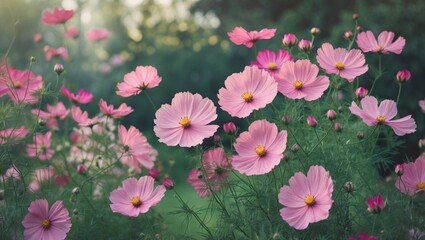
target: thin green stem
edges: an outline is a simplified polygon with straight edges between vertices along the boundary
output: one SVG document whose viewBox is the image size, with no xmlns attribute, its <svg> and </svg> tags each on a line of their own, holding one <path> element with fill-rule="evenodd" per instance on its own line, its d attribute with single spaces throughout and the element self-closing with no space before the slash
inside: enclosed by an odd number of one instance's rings
<svg viewBox="0 0 425 240">
<path fill-rule="evenodd" d="M 400 97 L 402 88 L 402 84 L 400 82 L 399 84 L 399 88 L 397 96 L 396 103 L 398 104 Z"/>
<path fill-rule="evenodd" d="M 148 99 L 150 103 L 156 112 L 157 109 L 153 101 L 147 92 L 148 91 L 144 91 L 144 92 Z"/>
<path fill-rule="evenodd" d="M 382 75 L 381 60 L 381 54 L 379 54 L 378 57 L 378 73 L 375 78 L 373 82 L 372 86 L 369 92 L 369 95 L 371 95 L 377 81 Z"/>
</svg>

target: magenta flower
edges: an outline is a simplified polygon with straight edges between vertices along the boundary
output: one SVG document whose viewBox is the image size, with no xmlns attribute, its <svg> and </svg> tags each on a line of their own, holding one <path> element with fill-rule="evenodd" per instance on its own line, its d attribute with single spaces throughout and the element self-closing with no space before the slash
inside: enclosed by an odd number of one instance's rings
<svg viewBox="0 0 425 240">
<path fill-rule="evenodd" d="M 231 162 L 231 158 L 226 156 L 223 148 L 217 148 L 204 152 L 202 162 L 203 167 L 211 184 L 216 184 L 220 185 L 223 182 L 227 180 L 228 176 L 228 172 L 232 169 Z"/>
<path fill-rule="evenodd" d="M 351 82 L 357 77 L 367 72 L 368 70 L 368 66 L 365 62 L 365 58 L 361 51 L 357 49 L 353 49 L 349 51 L 343 48 L 338 48 L 334 49 L 332 45 L 328 43 L 324 43 L 321 48 L 317 52 L 317 60 L 321 68 L 322 68 L 329 74 L 336 74 L 350 82 Z"/>
<path fill-rule="evenodd" d="M 45 54 L 45 57 L 47 61 L 49 61 L 54 57 L 58 56 L 62 57 L 62 59 L 66 61 L 69 59 L 69 55 L 67 49 L 63 47 L 61 47 L 57 49 L 53 48 L 49 46 L 45 46 L 43 50 L 44 50 Z"/>
<path fill-rule="evenodd" d="M 62 94 L 67 98 L 76 103 L 85 104 L 89 103 L 91 102 L 93 98 L 93 94 L 90 92 L 80 88 L 76 95 L 69 90 L 69 89 L 62 86 L 61 89 Z"/>
<path fill-rule="evenodd" d="M 172 100 L 171 105 L 167 104 L 163 104 L 159 110 L 155 114 L 156 119 L 154 121 L 155 124 L 154 131 L 160 142 L 164 143 L 169 146 L 174 146 L 179 145 L 182 147 L 191 147 L 202 143 L 204 138 L 207 138 L 213 136 L 219 126 L 217 125 L 208 125 L 209 123 L 217 118 L 216 108 L 211 100 L 207 98 L 202 98 L 202 96 L 198 94 L 192 94 L 188 92 L 181 92 L 176 94 Z"/>
<path fill-rule="evenodd" d="M 244 118 L 250 115 L 254 111 L 264 107 L 273 101 L 277 93 L 278 85 L 274 79 L 265 71 L 253 66 L 247 66 L 242 73 L 234 73 L 225 80 L 225 88 L 220 88 L 218 95 L 218 102 L 222 109 L 234 117 Z"/>
<path fill-rule="evenodd" d="M 6 143 L 13 144 L 17 143 L 17 141 L 25 137 L 28 133 L 28 131 L 25 126 L 22 126 L 18 128 L 10 128 L 3 130 L 0 131 L 0 144 L 4 144 Z"/>
<path fill-rule="evenodd" d="M 260 69 L 263 69 L 270 73 L 273 76 L 278 73 L 282 66 L 284 62 L 289 61 L 293 61 L 293 57 L 287 51 L 283 50 L 279 50 L 277 54 L 275 52 L 268 50 L 264 50 L 259 52 L 257 56 L 256 61 L 251 62 L 250 66 L 256 66 Z"/>
<path fill-rule="evenodd" d="M 271 29 L 265 28 L 259 31 L 252 31 L 248 32 L 248 31 L 241 27 L 235 27 L 232 31 L 227 33 L 227 34 L 231 41 L 237 45 L 242 45 L 242 44 L 249 48 L 252 48 L 255 42 L 259 40 L 266 39 L 270 39 L 275 36 L 276 30 L 277 29 Z"/>
<path fill-rule="evenodd" d="M 391 120 L 397 115 L 397 110 L 396 103 L 391 100 L 386 100 L 382 101 L 378 108 L 378 102 L 376 98 L 371 96 L 367 96 L 361 100 L 362 109 L 360 109 L 354 101 L 352 103 L 349 109 L 350 109 L 351 113 L 361 117 L 364 123 L 369 126 L 372 126 L 377 124 L 390 126 L 394 131 L 396 135 L 401 136 L 407 134 L 412 133 L 416 131 L 416 124 L 414 119 L 409 115 L 400 119 L 395 120 Z"/>
<path fill-rule="evenodd" d="M 37 158 L 43 161 L 51 159 L 55 151 L 49 147 L 51 147 L 51 137 L 52 133 L 50 131 L 45 134 L 37 133 L 33 138 L 33 144 L 27 144 L 27 148 L 26 149 L 28 157 Z"/>
<path fill-rule="evenodd" d="M 116 91 L 116 94 L 123 97 L 127 97 L 138 94 L 145 90 L 149 88 L 153 88 L 158 86 L 162 79 L 157 73 L 157 68 L 150 66 L 138 66 L 133 72 L 127 73 L 124 77 L 124 81 L 117 84 L 118 91 Z"/>
<path fill-rule="evenodd" d="M 156 159 L 152 159 L 151 156 L 152 147 L 147 141 L 146 137 L 136 128 L 132 126 L 127 130 L 123 125 L 119 125 L 118 130 L 118 134 L 122 147 L 120 152 L 117 156 L 121 156 L 121 162 L 124 164 L 134 168 L 137 172 L 141 172 L 140 167 L 142 166 L 148 169 L 152 169 L 154 166 L 154 162 Z"/>
<path fill-rule="evenodd" d="M 108 105 L 106 101 L 102 99 L 99 102 L 99 107 L 102 113 L 113 118 L 120 118 L 126 116 L 132 112 L 133 112 L 133 109 L 130 107 L 125 104 L 127 103 L 123 103 L 116 109 L 114 109 L 114 107 L 112 104 Z"/>
<path fill-rule="evenodd" d="M 282 94 L 291 99 L 299 99 L 303 98 L 307 101 L 312 101 L 317 99 L 321 97 L 323 93 L 329 86 L 330 82 L 328 76 L 318 76 L 319 68 L 308 60 L 299 60 L 295 62 L 286 62 L 282 67 L 279 73 L 275 77 L 276 81 L 278 84 L 278 89 Z"/>
<path fill-rule="evenodd" d="M 367 89 L 363 87 L 360 87 L 356 89 L 355 94 L 358 99 L 361 99 L 367 96 L 368 92 L 368 90 Z"/>
<path fill-rule="evenodd" d="M 403 173 L 396 181 L 395 185 L 402 193 L 407 194 L 411 196 L 419 192 L 425 192 L 425 156 L 420 156 L 413 162 L 407 163 L 402 165 L 404 169 L 403 168 Z"/>
<path fill-rule="evenodd" d="M 62 201 L 56 201 L 49 211 L 48 205 L 48 201 L 45 199 L 41 199 L 32 201 L 28 209 L 28 213 L 22 222 L 22 224 L 24 227 L 24 239 L 39 239 L 62 240 L 66 238 L 67 234 L 70 230 L 72 225 L 68 210 L 64 207 Z"/>
<path fill-rule="evenodd" d="M 280 190 L 278 197 L 281 204 L 287 206 L 279 211 L 283 220 L 287 222 L 292 227 L 298 230 L 306 229 L 310 223 L 314 223 L 329 218 L 329 211 L 333 202 L 332 198 L 333 186 L 333 182 L 328 171 L 321 166 L 311 166 L 306 176 L 300 172 L 295 173 L 289 180 L 289 186 L 283 186 Z"/>
<path fill-rule="evenodd" d="M 38 93 L 43 87 L 43 81 L 41 76 L 33 74 L 32 72 L 27 70 L 25 71 L 18 70 L 16 69 L 8 68 L 8 72 L 3 75 L 0 74 L 0 97 L 7 94 L 15 103 L 25 103 L 34 104 L 38 102 Z"/>
<path fill-rule="evenodd" d="M 425 113 L 425 98 L 424 100 L 420 100 L 418 103 L 423 113 Z"/>
<path fill-rule="evenodd" d="M 238 155 L 233 156 L 232 162 L 233 168 L 246 175 L 261 175 L 270 172 L 275 166 L 279 164 L 283 156 L 283 153 L 286 148 L 287 136 L 287 131 L 283 130 L 279 132 L 277 126 L 273 123 L 271 123 L 266 120 L 256 120 L 249 126 L 248 131 L 242 132 L 236 140 L 234 144 L 235 149 Z"/>
<path fill-rule="evenodd" d="M 154 179 L 149 176 L 143 176 L 138 180 L 134 178 L 129 178 L 123 181 L 122 187 L 118 187 L 118 188 L 112 191 L 109 198 L 111 202 L 110 206 L 113 212 L 132 217 L 137 217 L 139 214 L 148 212 L 149 209 L 159 203 L 164 196 L 166 189 L 163 185 L 159 185 L 154 190 Z"/>
<path fill-rule="evenodd" d="M 195 190 L 200 198 L 204 198 L 209 196 L 211 193 L 211 191 L 216 192 L 220 190 L 220 184 L 212 184 L 208 185 L 208 184 L 204 179 L 205 177 L 203 173 L 200 169 L 196 168 L 195 168 L 191 170 L 187 179 L 187 181 Z"/>
<path fill-rule="evenodd" d="M 99 122 L 99 118 L 97 117 L 91 118 L 91 120 L 88 116 L 88 112 L 84 111 L 83 111 L 78 107 L 74 105 L 73 105 L 71 109 L 72 118 L 75 119 L 73 120 L 79 124 L 79 126 L 91 126 L 96 124 Z"/>
<path fill-rule="evenodd" d="M 372 213 L 378 213 L 382 211 L 385 208 L 386 204 L 386 203 L 383 198 L 381 194 L 378 194 L 376 197 L 368 198 L 366 203 L 368 207 L 367 210 Z"/>
<path fill-rule="evenodd" d="M 66 30 L 65 35 L 65 37 L 69 39 L 75 39 L 79 36 L 79 32 L 77 28 L 78 27 L 70 27 Z"/>
<path fill-rule="evenodd" d="M 62 24 L 66 22 L 74 16 L 75 12 L 72 10 L 68 10 L 56 8 L 55 7 L 53 11 L 47 10 L 47 9 L 43 11 L 43 15 L 41 20 L 44 24 L 49 25 L 53 25 Z"/>
<path fill-rule="evenodd" d="M 311 127 L 316 127 L 318 123 L 314 116 L 311 115 L 307 117 L 307 124 Z"/>
<path fill-rule="evenodd" d="M 86 38 L 90 41 L 94 42 L 98 42 L 106 39 L 109 37 L 110 33 L 107 29 L 103 28 L 93 28 L 85 33 Z"/>
<path fill-rule="evenodd" d="M 366 233 L 363 232 L 359 233 L 358 234 L 358 238 L 354 237 L 350 237 L 346 239 L 348 240 L 379 240 L 379 238 L 375 236 L 370 236 Z"/>
<path fill-rule="evenodd" d="M 371 31 L 368 31 L 359 33 L 356 43 L 363 52 L 371 52 L 387 54 L 391 52 L 396 54 L 400 54 L 404 47 L 406 42 L 404 38 L 400 36 L 397 40 L 393 42 L 394 36 L 393 32 L 384 31 L 380 33 L 377 40 Z"/>
</svg>

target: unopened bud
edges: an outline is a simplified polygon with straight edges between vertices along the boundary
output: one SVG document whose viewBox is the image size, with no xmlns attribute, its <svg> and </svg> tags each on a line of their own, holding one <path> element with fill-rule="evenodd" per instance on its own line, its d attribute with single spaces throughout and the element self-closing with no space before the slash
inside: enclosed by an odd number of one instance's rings
<svg viewBox="0 0 425 240">
<path fill-rule="evenodd" d="M 291 121 L 291 117 L 289 115 L 286 115 L 282 116 L 281 120 L 284 125 L 289 125 Z"/>
<path fill-rule="evenodd" d="M 31 55 L 30 60 L 32 63 L 36 62 L 36 59 L 33 55 L 32 57 Z"/>
<path fill-rule="evenodd" d="M 214 134 L 213 136 L 213 140 L 216 142 L 219 142 L 220 140 L 220 136 L 218 134 Z"/>
<path fill-rule="evenodd" d="M 310 127 L 316 127 L 318 123 L 316 119 L 315 120 L 314 116 L 311 116 L 311 115 L 307 117 L 307 122 Z"/>
<path fill-rule="evenodd" d="M 299 149 L 299 145 L 295 143 L 295 144 L 292 145 L 291 150 L 292 152 L 297 153 Z"/>
<path fill-rule="evenodd" d="M 80 191 L 78 187 L 74 187 L 76 188 L 73 188 L 72 193 L 76 195 L 79 194 Z"/>
<path fill-rule="evenodd" d="M 311 49 L 312 45 L 312 42 L 309 40 L 305 40 L 303 39 L 299 41 L 298 46 L 299 48 L 305 52 L 307 52 Z"/>
<path fill-rule="evenodd" d="M 170 190 L 174 188 L 174 183 L 171 178 L 164 178 L 162 182 L 162 185 L 168 190 Z"/>
<path fill-rule="evenodd" d="M 86 172 L 86 168 L 83 164 L 79 164 L 77 167 L 77 172 L 80 174 L 84 175 Z"/>
<path fill-rule="evenodd" d="M 312 36 L 313 35 L 314 36 L 319 34 L 320 33 L 320 29 L 316 27 L 312 27 L 314 28 L 311 28 L 310 32 Z"/>
<path fill-rule="evenodd" d="M 364 29 L 360 26 L 357 26 L 356 30 L 358 31 L 356 32 L 360 32 Z"/>
<path fill-rule="evenodd" d="M 357 13 L 353 13 L 352 16 L 353 19 L 356 20 L 358 19 L 358 14 Z"/>
<path fill-rule="evenodd" d="M 356 89 L 355 94 L 358 99 L 362 99 L 363 98 L 368 94 L 368 90 L 367 89 L 363 87 L 360 87 Z"/>
<path fill-rule="evenodd" d="M 359 131 L 358 133 L 357 131 L 357 138 L 359 139 L 363 139 L 365 135 L 363 131 Z"/>
<path fill-rule="evenodd" d="M 331 121 L 336 119 L 336 112 L 332 109 L 331 109 L 327 111 L 326 116 L 330 121 L 331 119 Z"/>
<path fill-rule="evenodd" d="M 129 176 L 134 176 L 136 174 L 136 170 L 134 168 L 130 167 L 127 172 Z"/>
<path fill-rule="evenodd" d="M 236 127 L 234 123 L 233 122 L 230 122 L 223 124 L 223 129 L 225 133 L 230 135 L 235 133 L 236 131 Z"/>
<path fill-rule="evenodd" d="M 425 139 L 420 139 L 418 143 L 419 148 L 422 148 L 420 149 L 425 150 Z"/>
<path fill-rule="evenodd" d="M 158 181 L 160 179 L 160 175 L 159 171 L 153 168 L 149 170 L 148 175 L 155 179 L 155 181 Z"/>
<path fill-rule="evenodd" d="M 288 48 L 290 48 L 294 46 L 298 43 L 298 39 L 297 38 L 294 34 L 290 33 L 286 34 L 285 34 L 282 40 L 283 45 Z"/>
<path fill-rule="evenodd" d="M 344 38 L 347 40 L 352 40 L 353 36 L 353 33 L 350 31 L 346 31 L 344 34 Z"/>
<path fill-rule="evenodd" d="M 0 201 L 4 200 L 4 195 L 5 197 L 4 190 L 3 189 L 0 189 Z"/>
<path fill-rule="evenodd" d="M 337 122 L 335 122 L 333 126 L 335 131 L 338 132 L 342 132 L 342 130 L 343 128 L 341 123 Z"/>
<path fill-rule="evenodd" d="M 338 112 L 343 112 L 344 108 L 343 106 L 339 106 L 338 108 Z"/>
<path fill-rule="evenodd" d="M 400 83 L 404 83 L 410 80 L 411 76 L 411 74 L 409 70 L 401 70 L 397 72 L 396 77 L 397 81 Z"/>
<path fill-rule="evenodd" d="M 397 176 L 402 176 L 404 173 L 404 165 L 402 164 L 397 164 L 395 168 L 395 172 Z"/>
<path fill-rule="evenodd" d="M 288 154 L 284 153 L 283 154 L 283 160 L 287 162 L 288 162 L 290 158 Z"/>
<path fill-rule="evenodd" d="M 54 66 L 54 70 L 59 76 L 64 70 L 64 68 L 62 64 L 55 64 Z"/>
<path fill-rule="evenodd" d="M 354 186 L 353 182 L 349 181 L 347 181 L 346 183 L 345 181 L 344 188 L 347 193 L 350 193 L 354 191 Z"/>
<path fill-rule="evenodd" d="M 73 214 L 76 215 L 78 214 L 78 209 L 73 209 Z"/>
</svg>

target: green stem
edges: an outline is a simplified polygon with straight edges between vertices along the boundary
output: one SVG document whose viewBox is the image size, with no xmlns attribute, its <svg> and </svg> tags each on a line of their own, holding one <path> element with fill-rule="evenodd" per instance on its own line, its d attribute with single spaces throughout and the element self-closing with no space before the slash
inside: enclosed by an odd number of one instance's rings
<svg viewBox="0 0 425 240">
<path fill-rule="evenodd" d="M 369 95 L 371 95 L 377 81 L 382 75 L 381 62 L 381 56 L 379 53 L 378 58 L 378 73 L 374 80 L 371 88 L 369 92 Z"/>
<path fill-rule="evenodd" d="M 401 93 L 402 85 L 403 84 L 399 83 L 399 88 L 397 96 L 396 103 L 398 104 L 400 97 Z"/>
<path fill-rule="evenodd" d="M 146 95 L 150 103 L 156 112 L 157 109 L 154 103 L 151 98 L 147 92 L 148 91 L 145 91 L 145 95 Z"/>
</svg>

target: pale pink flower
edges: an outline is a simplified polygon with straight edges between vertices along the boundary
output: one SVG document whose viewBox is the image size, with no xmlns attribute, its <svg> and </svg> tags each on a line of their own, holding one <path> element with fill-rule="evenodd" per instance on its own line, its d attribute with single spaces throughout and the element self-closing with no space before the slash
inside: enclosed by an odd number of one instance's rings
<svg viewBox="0 0 425 240">
<path fill-rule="evenodd" d="M 69 10 L 57 8 L 53 8 L 55 9 L 53 11 L 46 9 L 43 11 L 43 15 L 41 20 L 44 24 L 48 24 L 53 25 L 62 24 L 66 22 L 73 17 L 75 13 L 73 10 Z"/>
<path fill-rule="evenodd" d="M 424 100 L 420 100 L 418 103 L 423 113 L 425 113 L 425 98 Z"/>
<path fill-rule="evenodd" d="M 248 32 L 248 31 L 241 27 L 235 27 L 232 31 L 227 33 L 227 34 L 231 41 L 237 45 L 242 45 L 242 44 L 249 48 L 252 48 L 255 42 L 262 39 L 270 39 L 275 36 L 276 30 L 277 29 L 271 29 L 265 28 L 259 31 L 252 31 Z"/>
<path fill-rule="evenodd" d="M 28 133 L 28 131 L 25 126 L 21 126 L 18 128 L 10 128 L 3 130 L 0 131 L 0 144 L 6 144 L 4 143 L 14 144 L 21 139 L 25 137 Z"/>
<path fill-rule="evenodd" d="M 120 187 L 112 191 L 109 198 L 111 202 L 110 206 L 113 212 L 132 217 L 137 217 L 139 214 L 148 212 L 149 209 L 159 203 L 164 196 L 166 189 L 163 185 L 159 185 L 154 190 L 154 179 L 149 176 L 143 176 L 138 180 L 134 178 L 129 178 L 123 181 L 122 187 Z"/>
<path fill-rule="evenodd" d="M 78 27 L 70 27 L 66 30 L 65 35 L 65 37 L 69 39 L 75 39 L 79 36 L 79 32 L 77 28 Z"/>
<path fill-rule="evenodd" d="M 126 116 L 132 112 L 133 112 L 133 109 L 130 107 L 125 104 L 127 103 L 123 103 L 116 109 L 114 109 L 114 107 L 112 104 L 108 105 L 106 101 L 102 99 L 99 102 L 99 107 L 101 112 L 104 114 L 113 118 L 120 118 Z"/>
<path fill-rule="evenodd" d="M 7 94 L 15 103 L 25 103 L 34 104 L 38 102 L 38 93 L 43 87 L 43 81 L 41 76 L 33 74 L 32 72 L 27 70 L 25 71 L 18 70 L 16 69 L 8 68 L 6 73 L 4 75 L 0 75 L 0 97 Z"/>
<path fill-rule="evenodd" d="M 110 33 L 107 29 L 103 28 L 94 28 L 90 30 L 85 33 L 87 39 L 93 42 L 98 42 L 106 39 L 109 37 Z"/>
<path fill-rule="evenodd" d="M 321 166 L 311 166 L 306 176 L 300 172 L 295 173 L 289 180 L 289 186 L 283 186 L 280 190 L 278 197 L 280 204 L 287 206 L 279 211 L 283 220 L 287 222 L 292 227 L 298 230 L 306 229 L 310 223 L 314 223 L 329 218 L 329 211 L 332 206 L 333 200 L 332 201 L 333 183 L 328 171 Z"/>
<path fill-rule="evenodd" d="M 297 39 L 296 35 L 295 35 L 291 33 L 287 33 L 289 34 L 285 34 L 282 40 L 283 45 L 286 47 L 290 48 L 294 46 L 298 43 L 298 39 Z"/>
<path fill-rule="evenodd" d="M 407 194 L 411 196 L 419 192 L 425 192 L 425 156 L 420 156 L 413 162 L 407 163 L 402 165 L 404 169 L 403 174 L 396 180 L 395 185 L 402 193 Z"/>
<path fill-rule="evenodd" d="M 121 162 L 124 164 L 134 168 L 138 172 L 140 172 L 140 166 L 150 169 L 154 167 L 154 161 L 157 159 L 152 159 L 150 154 L 152 149 L 151 145 L 147 141 L 146 137 L 136 128 L 132 126 L 127 130 L 122 124 L 118 128 L 118 134 L 122 147 L 120 153 L 116 154 L 121 157 Z"/>
<path fill-rule="evenodd" d="M 66 237 L 72 226 L 71 219 L 70 219 L 68 210 L 64 207 L 62 201 L 56 201 L 49 211 L 48 202 L 46 199 L 40 199 L 38 200 L 32 201 L 28 209 L 28 213 L 22 222 L 22 224 L 24 227 L 24 240 L 64 240 Z"/>
<path fill-rule="evenodd" d="M 319 68 L 308 60 L 299 60 L 295 62 L 286 62 L 282 67 L 279 73 L 275 77 L 276 81 L 278 84 L 278 90 L 284 95 L 289 98 L 294 99 L 299 99 L 303 98 L 307 101 L 311 101 L 316 100 L 322 96 L 324 92 L 329 86 L 330 82 L 328 76 L 317 76 L 319 72 Z"/>
<path fill-rule="evenodd" d="M 73 105 L 71 109 L 72 118 L 80 125 L 78 126 L 91 126 L 96 124 L 99 122 L 99 118 L 97 117 L 91 118 L 91 120 L 88 116 L 88 112 L 84 111 L 83 111 L 78 107 L 74 105 Z"/>
<path fill-rule="evenodd" d="M 377 40 L 371 31 L 367 31 L 365 32 L 361 32 L 358 36 L 356 42 L 360 49 L 364 52 L 371 52 L 387 54 L 391 52 L 396 54 L 400 54 L 404 47 L 406 42 L 404 38 L 400 36 L 393 43 L 394 36 L 395 36 L 393 32 L 384 31 L 380 33 Z"/>
<path fill-rule="evenodd" d="M 386 204 L 386 203 L 383 198 L 381 194 L 378 194 L 376 197 L 368 198 L 366 202 L 368 207 L 367 210 L 372 213 L 378 213 L 382 211 L 385 208 Z"/>
<path fill-rule="evenodd" d="M 228 172 L 232 169 L 231 162 L 231 158 L 226 156 L 223 148 L 217 148 L 204 152 L 202 162 L 203 167 L 211 184 L 220 184 L 228 179 Z"/>
<path fill-rule="evenodd" d="M 254 111 L 263 108 L 268 104 L 271 103 L 277 94 L 278 85 L 274 79 L 265 71 L 253 66 L 247 66 L 242 73 L 234 73 L 225 80 L 225 87 L 220 89 L 218 95 L 218 102 L 222 109 L 234 117 L 244 118 L 249 116 Z"/>
<path fill-rule="evenodd" d="M 26 149 L 28 157 L 37 158 L 43 161 L 51 159 L 55 151 L 51 148 L 51 141 L 52 131 L 51 133 L 50 131 L 45 134 L 37 133 L 33 138 L 33 144 L 27 144 L 27 148 Z"/>
<path fill-rule="evenodd" d="M 260 69 L 263 69 L 270 73 L 273 76 L 278 73 L 284 63 L 288 61 L 293 61 L 293 57 L 288 52 L 284 50 L 279 50 L 276 55 L 276 53 L 272 51 L 268 50 L 264 50 L 259 52 L 256 58 L 256 61 L 251 62 L 250 66 L 256 66 Z"/>
<path fill-rule="evenodd" d="M 40 189 L 43 182 L 48 180 L 52 178 L 55 174 L 54 170 L 52 166 L 49 166 L 49 167 L 37 169 L 35 170 L 34 171 L 32 175 L 32 180 L 28 186 L 28 189 L 33 192 L 38 192 Z"/>
<path fill-rule="evenodd" d="M 195 168 L 191 170 L 187 179 L 187 181 L 195 190 L 200 198 L 204 198 L 209 196 L 211 193 L 211 191 L 216 192 L 220 190 L 220 185 L 218 184 L 214 184 L 208 185 L 208 184 L 205 179 L 206 178 L 201 170 L 197 168 Z"/>
<path fill-rule="evenodd" d="M 93 98 L 93 94 L 90 92 L 80 88 L 76 95 L 69 90 L 69 89 L 62 86 L 61 89 L 62 94 L 67 98 L 74 102 L 75 103 L 86 104 L 91 102 Z"/>
<path fill-rule="evenodd" d="M 58 119 L 62 120 L 66 118 L 69 113 L 69 110 L 67 109 L 66 108 L 62 102 L 58 102 L 54 105 L 47 104 L 47 108 L 48 112 L 43 111 L 40 109 L 33 109 L 32 112 L 35 115 L 39 118 L 44 120 L 48 122 L 48 127 L 51 129 L 57 129 L 58 127 L 57 119 Z"/>
<path fill-rule="evenodd" d="M 378 102 L 376 98 L 371 96 L 367 96 L 361 100 L 362 109 L 359 108 L 357 104 L 353 101 L 349 109 L 350 109 L 351 113 L 361 117 L 364 123 L 369 126 L 372 126 L 377 124 L 390 126 L 394 131 L 396 135 L 401 136 L 407 134 L 412 133 L 416 131 L 416 124 L 414 119 L 409 115 L 405 117 L 395 120 L 391 120 L 397 115 L 397 107 L 395 102 L 391 100 L 386 100 L 382 101 L 378 108 Z"/>
<path fill-rule="evenodd" d="M 241 133 L 234 143 L 234 147 L 238 155 L 232 157 L 232 162 L 233 168 L 246 175 L 261 175 L 270 172 L 275 166 L 279 164 L 283 156 L 283 153 L 286 148 L 287 136 L 287 131 L 283 130 L 279 132 L 277 126 L 273 123 L 271 123 L 266 120 L 257 120 L 250 125 L 247 131 Z"/>
<path fill-rule="evenodd" d="M 349 51 L 343 48 L 338 48 L 334 49 L 330 43 L 324 43 L 321 48 L 318 49 L 317 54 L 317 60 L 321 68 L 322 68 L 329 74 L 336 74 L 350 82 L 351 82 L 357 77 L 367 72 L 368 70 L 368 66 L 365 62 L 365 58 L 362 52 L 357 49 L 353 49 Z"/>
<path fill-rule="evenodd" d="M 33 38 L 33 41 L 37 43 L 37 42 L 41 41 L 42 37 L 43 38 L 41 34 L 40 33 L 36 33 Z"/>
<path fill-rule="evenodd" d="M 21 179 L 21 175 L 18 169 L 15 165 L 12 165 L 11 167 L 7 169 L 4 175 L 0 176 L 0 182 L 3 181 L 4 181 L 10 178 L 19 180 Z"/>
<path fill-rule="evenodd" d="M 49 61 L 54 57 L 58 56 L 62 57 L 62 59 L 66 61 L 69 59 L 69 55 L 67 49 L 63 47 L 61 47 L 57 49 L 53 48 L 49 46 L 45 46 L 43 50 L 44 50 L 45 54 L 45 57 L 47 61 Z"/>
<path fill-rule="evenodd" d="M 124 81 L 117 84 L 118 91 L 116 91 L 116 94 L 123 97 L 127 97 L 138 94 L 147 89 L 157 87 L 161 81 L 162 78 L 157 74 L 157 68 L 150 66 L 138 66 L 135 70 L 131 72 L 124 75 Z"/>
<path fill-rule="evenodd" d="M 181 92 L 176 94 L 172 100 L 171 105 L 167 104 L 163 104 L 159 110 L 155 114 L 156 119 L 153 121 L 155 122 L 154 131 L 160 142 L 164 143 L 169 146 L 174 146 L 179 145 L 182 147 L 191 147 L 202 143 L 204 139 L 213 136 L 219 126 L 217 125 L 209 125 L 209 123 L 217 118 L 216 108 L 211 100 L 207 98 L 202 98 L 202 96 L 198 94 L 194 94 L 187 92 Z"/>
</svg>

